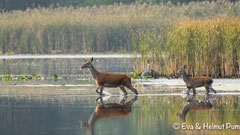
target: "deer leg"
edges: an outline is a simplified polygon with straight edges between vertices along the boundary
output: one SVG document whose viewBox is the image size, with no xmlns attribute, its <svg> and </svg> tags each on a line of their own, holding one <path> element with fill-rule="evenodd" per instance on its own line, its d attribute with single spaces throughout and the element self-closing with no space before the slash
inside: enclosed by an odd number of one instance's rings
<svg viewBox="0 0 240 135">
<path fill-rule="evenodd" d="M 208 95 L 210 91 L 209 90 L 209 86 L 205 86 L 205 88 L 207 92 Z"/>
<path fill-rule="evenodd" d="M 103 88 L 105 87 L 101 86 L 100 89 L 100 93 L 98 94 L 103 95 L 104 95 L 103 92 Z"/>
<path fill-rule="evenodd" d="M 101 88 L 99 87 L 97 87 L 96 91 L 99 95 L 100 92 L 97 90 Z"/>
<path fill-rule="evenodd" d="M 125 89 L 124 87 L 119 87 L 120 89 L 124 94 L 125 95 L 127 95 L 128 94 Z"/>
<path fill-rule="evenodd" d="M 134 88 L 133 87 L 130 83 L 130 85 L 125 86 L 136 94 L 138 94 L 137 90 Z"/>
<path fill-rule="evenodd" d="M 188 87 L 187 93 L 185 93 L 189 95 L 191 88 Z"/>
<path fill-rule="evenodd" d="M 196 88 L 193 88 L 193 93 L 195 96 L 196 92 Z"/>
<path fill-rule="evenodd" d="M 187 102 L 192 102 L 192 99 L 190 95 L 187 95 Z"/>
<path fill-rule="evenodd" d="M 215 91 L 212 87 L 212 83 L 209 87 L 210 90 L 216 94 L 217 93 L 216 90 Z"/>
</svg>

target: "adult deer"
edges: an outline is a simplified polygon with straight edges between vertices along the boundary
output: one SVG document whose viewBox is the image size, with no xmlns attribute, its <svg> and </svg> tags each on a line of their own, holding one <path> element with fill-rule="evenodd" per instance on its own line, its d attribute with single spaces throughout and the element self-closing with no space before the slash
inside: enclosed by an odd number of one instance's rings
<svg viewBox="0 0 240 135">
<path fill-rule="evenodd" d="M 209 92 L 209 88 L 212 92 L 217 93 L 212 87 L 213 80 L 211 79 L 213 78 L 203 76 L 197 77 L 188 77 L 186 74 L 185 70 L 186 66 L 183 66 L 185 67 L 181 69 L 177 74 L 181 75 L 188 89 L 187 94 L 189 94 L 190 90 L 193 89 L 193 94 L 196 94 L 196 88 L 198 87 L 202 87 L 204 86 L 208 94 L 210 91 Z"/>
<path fill-rule="evenodd" d="M 133 104 L 137 99 L 137 96 L 136 96 L 132 99 L 130 101 L 126 102 L 127 98 L 127 96 L 126 96 L 121 99 L 120 103 L 107 103 L 105 104 L 102 99 L 102 97 L 97 98 L 101 100 L 98 101 L 98 104 L 95 109 L 95 110 L 90 117 L 88 121 L 89 122 L 80 121 L 81 126 L 84 127 L 85 131 L 90 131 L 92 135 L 94 134 L 94 126 L 96 122 L 97 121 L 102 119 L 115 118 L 121 118 L 126 117 L 131 114 L 132 109 L 131 108 Z"/>
<path fill-rule="evenodd" d="M 122 92 L 126 95 L 128 94 L 125 89 L 124 87 L 126 87 L 132 91 L 136 94 L 138 94 L 137 90 L 134 88 L 133 87 L 131 83 L 131 78 L 125 74 L 115 74 L 111 73 L 99 72 L 96 70 L 92 64 L 93 58 L 89 59 L 91 60 L 85 60 L 84 58 L 84 64 L 80 67 L 83 69 L 88 68 L 93 77 L 96 81 L 96 83 L 98 86 L 96 90 L 96 92 L 102 95 L 103 89 L 105 87 L 119 87 Z M 100 89 L 100 92 L 97 90 Z"/>
</svg>

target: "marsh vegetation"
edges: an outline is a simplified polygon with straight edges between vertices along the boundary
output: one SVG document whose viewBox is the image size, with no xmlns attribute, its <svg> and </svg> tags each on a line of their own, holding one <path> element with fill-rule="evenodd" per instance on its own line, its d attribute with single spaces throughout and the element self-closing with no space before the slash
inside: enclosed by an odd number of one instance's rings
<svg viewBox="0 0 240 135">
<path fill-rule="evenodd" d="M 174 76 L 178 69 L 185 64 L 188 68 L 188 74 L 192 76 L 201 75 L 205 75 L 213 77 L 239 77 L 239 34 L 239 26 L 240 2 L 233 3 L 225 1 L 217 1 L 215 2 L 192 2 L 188 4 L 181 4 L 177 5 L 169 3 L 151 4 L 143 4 L 137 3 L 129 5 L 119 4 L 103 6 L 83 7 L 72 7 L 42 8 L 28 9 L 25 11 L 18 11 L 4 12 L 0 14 L 0 50 L 2 54 L 54 54 L 105 53 L 109 52 L 116 53 L 124 53 L 128 52 L 132 53 L 141 54 L 142 57 L 140 61 L 136 61 L 134 69 L 136 73 L 140 73 L 145 69 L 147 64 L 150 63 L 152 69 L 158 72 L 162 76 Z"/>
</svg>

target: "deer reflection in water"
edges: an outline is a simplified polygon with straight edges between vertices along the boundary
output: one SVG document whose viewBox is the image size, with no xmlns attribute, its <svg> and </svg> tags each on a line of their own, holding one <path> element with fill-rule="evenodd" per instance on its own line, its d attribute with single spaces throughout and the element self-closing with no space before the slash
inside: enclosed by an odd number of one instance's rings
<svg viewBox="0 0 240 135">
<path fill-rule="evenodd" d="M 189 111 L 207 111 L 211 109 L 212 109 L 213 105 L 212 102 L 216 95 L 211 95 L 207 94 L 206 99 L 203 101 L 196 100 L 196 96 L 194 95 L 193 94 L 192 99 L 190 95 L 188 95 L 188 99 L 185 105 L 182 110 L 181 114 L 179 113 L 176 114 L 181 118 L 181 121 L 182 119 L 185 123 L 185 120 L 186 116 Z"/>
<path fill-rule="evenodd" d="M 85 131 L 90 131 L 92 135 L 93 133 L 94 135 L 94 125 L 97 120 L 111 118 L 120 118 L 125 117 L 131 114 L 132 107 L 133 103 L 137 100 L 137 96 L 136 96 L 132 99 L 130 101 L 126 102 L 127 98 L 127 96 L 123 96 L 120 102 L 121 103 L 107 103 L 105 104 L 101 96 L 95 100 L 99 103 L 98 104 L 95 109 L 95 110 L 87 122 L 80 121 L 82 127 L 84 127 Z"/>
</svg>

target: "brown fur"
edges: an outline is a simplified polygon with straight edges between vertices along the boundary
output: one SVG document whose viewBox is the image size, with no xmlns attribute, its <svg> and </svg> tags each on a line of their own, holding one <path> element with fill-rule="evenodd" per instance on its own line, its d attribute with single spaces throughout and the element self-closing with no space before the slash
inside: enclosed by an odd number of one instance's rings
<svg viewBox="0 0 240 135">
<path fill-rule="evenodd" d="M 195 88 L 209 85 L 211 85 L 213 82 L 212 78 L 208 77 L 204 77 L 202 76 L 200 77 L 189 77 L 189 82 L 188 86 L 193 87 L 191 88 L 197 87 Z"/>
<path fill-rule="evenodd" d="M 193 93 L 196 94 L 196 88 L 201 87 L 203 87 L 204 86 L 208 94 L 210 91 L 208 90 L 210 90 L 215 93 L 217 93 L 212 87 L 213 80 L 211 79 L 213 78 L 201 76 L 199 77 L 189 77 L 187 76 L 185 71 L 185 67 L 181 69 L 177 74 L 183 75 L 182 76 L 184 81 L 188 89 L 187 94 L 189 94 L 190 90 L 193 89 Z"/>
<path fill-rule="evenodd" d="M 124 87 L 126 87 L 132 91 L 136 94 L 138 94 L 136 89 L 134 88 L 133 87 L 131 83 L 131 78 L 125 74 L 115 74 L 111 73 L 99 72 L 95 69 L 91 62 L 93 61 L 93 58 L 89 60 L 85 60 L 85 62 L 81 67 L 82 69 L 87 68 L 91 71 L 90 72 L 95 80 L 96 80 L 96 83 L 98 86 L 96 90 L 96 92 L 102 95 L 103 89 L 105 87 L 119 87 L 124 94 L 125 95 L 127 95 L 128 94 L 125 89 Z M 100 92 L 97 90 L 100 89 Z"/>
<path fill-rule="evenodd" d="M 131 85 L 130 80 L 131 82 L 131 78 L 124 74 L 116 74 L 101 72 L 100 71 L 97 78 L 96 79 L 96 84 L 97 82 L 98 86 L 111 87 L 127 86 Z M 109 84 L 109 85 L 113 85 L 111 86 L 104 86 Z"/>
</svg>

